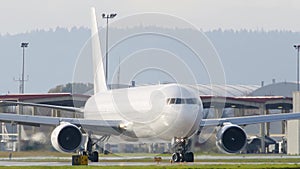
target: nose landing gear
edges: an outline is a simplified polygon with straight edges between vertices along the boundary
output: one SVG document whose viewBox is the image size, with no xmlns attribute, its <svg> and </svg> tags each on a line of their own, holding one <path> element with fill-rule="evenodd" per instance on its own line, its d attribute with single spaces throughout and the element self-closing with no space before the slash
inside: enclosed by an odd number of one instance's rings
<svg viewBox="0 0 300 169">
<path fill-rule="evenodd" d="M 175 162 L 194 162 L 194 156 L 193 152 L 189 151 L 191 143 L 191 141 L 187 141 L 187 138 L 176 138 L 176 137 L 172 139 L 172 145 L 174 153 L 172 155 L 172 161 Z"/>
</svg>

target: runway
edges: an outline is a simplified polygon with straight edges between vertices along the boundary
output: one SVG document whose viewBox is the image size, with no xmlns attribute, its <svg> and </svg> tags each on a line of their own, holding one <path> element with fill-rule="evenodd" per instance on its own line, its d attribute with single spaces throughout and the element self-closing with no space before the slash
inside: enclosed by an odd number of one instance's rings
<svg viewBox="0 0 300 169">
<path fill-rule="evenodd" d="M 160 163 L 158 164 L 154 162 L 99 162 L 97 163 L 90 163 L 87 165 L 92 166 L 152 166 L 150 165 L 157 166 L 161 166 L 180 165 L 228 165 L 252 165 L 269 164 L 273 164 L 271 165 L 278 164 L 288 164 L 293 165 L 297 164 L 299 165 L 300 163 L 284 163 L 264 162 L 236 162 L 238 163 L 232 162 L 204 162 L 184 163 L 178 163 L 174 164 L 168 163 Z M 0 166 L 72 166 L 71 162 L 25 162 L 5 161 L 0 161 Z"/>
<path fill-rule="evenodd" d="M 195 160 L 213 160 L 213 162 L 204 162 L 184 163 L 180 163 L 172 164 L 169 162 L 163 162 L 158 164 L 155 162 L 114 162 L 114 160 L 124 160 L 131 159 L 129 160 L 136 159 L 137 161 L 140 159 L 149 159 L 153 157 L 149 156 L 145 156 L 125 157 L 126 156 L 118 157 L 101 157 L 100 162 L 94 163 L 90 162 L 89 165 L 92 166 L 141 166 L 158 165 L 162 166 L 167 165 L 175 165 L 179 164 L 190 165 L 206 165 L 229 164 L 235 164 L 233 165 L 244 164 L 277 164 L 276 162 L 239 162 L 239 160 L 244 159 L 295 159 L 300 158 L 300 156 L 289 156 L 285 155 L 279 156 L 274 156 L 270 155 L 264 156 L 226 156 L 227 155 L 221 156 L 216 156 L 203 155 L 199 156 L 195 156 Z M 70 157 L 16 157 L 11 160 L 7 158 L 0 158 L 0 166 L 68 166 L 72 165 Z M 36 162 L 33 160 L 50 160 L 55 161 L 55 159 L 60 160 L 66 160 L 66 161 L 70 160 L 70 162 Z M 278 162 L 278 164 L 296 164 L 300 164 L 300 160 L 298 163 L 292 162 L 291 163 L 287 162 Z M 238 162 L 218 162 L 218 160 L 235 160 Z M 170 157 L 161 157 L 165 160 L 170 160 Z M 106 162 L 101 162 L 102 159 Z M 108 163 L 107 160 L 112 160 Z"/>
<path fill-rule="evenodd" d="M 199 155 L 194 157 L 195 160 L 202 160 L 200 159 L 209 160 L 217 160 L 224 159 L 228 160 L 251 159 L 295 159 L 299 158 L 300 160 L 300 156 L 278 155 L 244 155 L 246 156 L 240 155 L 224 155 L 220 156 L 208 155 Z M 0 161 L 8 161 L 12 160 L 17 161 L 23 160 L 21 161 L 32 160 L 71 160 L 71 157 L 60 157 L 46 156 L 42 156 L 38 157 L 34 156 L 35 157 L 12 157 L 12 159 L 7 158 L 9 157 L 4 158 L 0 158 Z M 152 159 L 155 157 L 153 156 L 115 156 L 113 157 L 100 157 L 100 160 L 106 160 L 104 161 L 111 160 L 135 160 L 148 159 Z M 164 160 L 168 160 L 171 158 L 171 154 L 170 156 L 162 156 L 160 157 Z"/>
</svg>

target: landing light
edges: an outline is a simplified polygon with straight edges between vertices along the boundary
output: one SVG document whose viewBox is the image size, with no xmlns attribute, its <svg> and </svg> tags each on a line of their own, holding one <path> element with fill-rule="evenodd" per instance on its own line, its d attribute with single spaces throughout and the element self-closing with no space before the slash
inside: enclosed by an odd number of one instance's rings
<svg viewBox="0 0 300 169">
<path fill-rule="evenodd" d="M 21 47 L 28 47 L 28 44 L 30 43 L 21 43 Z"/>
</svg>

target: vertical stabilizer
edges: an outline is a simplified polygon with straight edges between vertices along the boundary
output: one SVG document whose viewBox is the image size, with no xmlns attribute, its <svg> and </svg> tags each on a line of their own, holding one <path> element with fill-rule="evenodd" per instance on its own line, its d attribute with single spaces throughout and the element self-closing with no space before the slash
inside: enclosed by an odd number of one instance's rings
<svg viewBox="0 0 300 169">
<path fill-rule="evenodd" d="M 94 83 L 94 93 L 97 93 L 107 91 L 107 87 L 106 83 L 104 70 L 103 61 L 101 50 L 99 37 L 98 30 L 97 22 L 96 17 L 95 8 L 91 8 L 91 39 L 93 63 Z"/>
</svg>

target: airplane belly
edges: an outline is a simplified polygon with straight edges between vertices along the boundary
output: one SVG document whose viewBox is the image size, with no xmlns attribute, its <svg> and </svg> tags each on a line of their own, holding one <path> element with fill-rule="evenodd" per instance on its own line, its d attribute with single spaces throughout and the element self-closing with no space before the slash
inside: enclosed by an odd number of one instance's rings
<svg viewBox="0 0 300 169">
<path fill-rule="evenodd" d="M 188 108 L 183 108 L 186 110 L 182 111 L 181 109 L 173 108 L 166 108 L 162 114 L 155 120 L 150 123 L 144 123 L 134 124 L 133 129 L 134 133 L 139 137 L 144 138 L 148 137 L 150 139 L 155 138 L 165 140 L 170 140 L 175 137 L 190 137 L 198 128 L 202 115 L 201 111 L 198 106 L 191 106 Z"/>
</svg>

